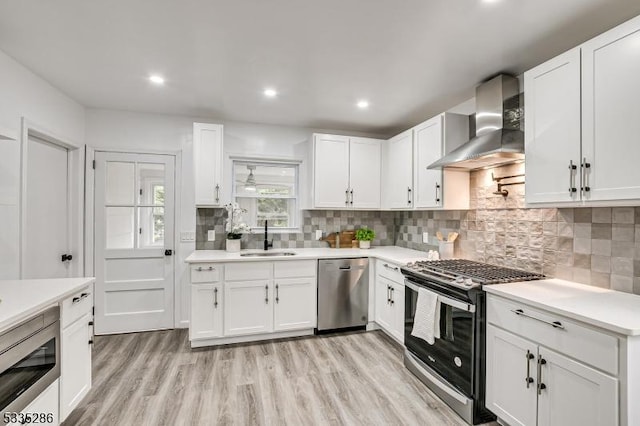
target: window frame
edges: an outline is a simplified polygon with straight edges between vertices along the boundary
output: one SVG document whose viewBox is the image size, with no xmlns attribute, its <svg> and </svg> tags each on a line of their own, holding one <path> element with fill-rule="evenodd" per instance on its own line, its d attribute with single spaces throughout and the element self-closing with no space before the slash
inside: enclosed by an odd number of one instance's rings
<svg viewBox="0 0 640 426">
<path fill-rule="evenodd" d="M 231 170 L 232 192 L 232 198 L 233 202 L 238 202 L 238 198 L 250 199 L 253 198 L 257 199 L 261 198 L 282 199 L 293 200 L 294 204 L 290 218 L 291 217 L 294 226 L 286 227 L 269 227 L 269 233 L 301 233 L 302 217 L 300 186 L 300 178 L 301 162 L 284 159 L 273 159 L 237 158 L 231 158 L 232 165 Z M 238 195 L 238 191 L 236 179 L 236 169 L 238 166 L 245 167 L 248 165 L 282 167 L 286 167 L 294 169 L 294 192 L 295 196 L 291 197 L 272 196 L 270 197 L 250 197 Z M 265 229 L 260 226 L 250 226 L 252 232 L 260 232 Z M 256 217 L 250 220 L 257 222 L 257 209 L 256 212 Z"/>
</svg>

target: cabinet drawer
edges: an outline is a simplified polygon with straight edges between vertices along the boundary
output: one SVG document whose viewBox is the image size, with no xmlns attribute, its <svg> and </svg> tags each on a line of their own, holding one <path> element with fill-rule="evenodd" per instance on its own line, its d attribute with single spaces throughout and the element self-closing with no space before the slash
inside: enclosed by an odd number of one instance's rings
<svg viewBox="0 0 640 426">
<path fill-rule="evenodd" d="M 86 314 L 92 312 L 93 302 L 93 287 L 90 285 L 68 298 L 62 301 L 61 310 L 61 325 L 63 329 L 77 320 Z"/>
<path fill-rule="evenodd" d="M 221 276 L 220 271 L 222 268 L 222 266 L 217 264 L 200 264 L 196 265 L 191 265 L 191 283 L 198 283 L 215 282 L 219 281 Z"/>
<path fill-rule="evenodd" d="M 488 294 L 487 303 L 487 321 L 490 323 L 524 337 L 537 343 L 591 365 L 613 375 L 618 376 L 618 359 L 619 343 L 616 337 L 598 331 L 564 317 L 540 310 L 521 303 L 508 300 Z M 559 325 L 554 328 L 553 323 Z"/>
<path fill-rule="evenodd" d="M 317 265 L 317 260 L 303 260 L 301 261 L 280 261 L 274 262 L 274 277 L 278 278 L 312 277 L 316 275 Z"/>
<path fill-rule="evenodd" d="M 393 281 L 396 283 L 403 284 L 404 282 L 404 277 L 400 270 L 400 266 L 396 264 L 380 260 L 376 260 L 376 274 L 380 275 Z"/>
<path fill-rule="evenodd" d="M 273 267 L 272 262 L 238 262 L 226 264 L 224 273 L 225 281 L 240 281 L 253 280 L 270 279 Z"/>
</svg>

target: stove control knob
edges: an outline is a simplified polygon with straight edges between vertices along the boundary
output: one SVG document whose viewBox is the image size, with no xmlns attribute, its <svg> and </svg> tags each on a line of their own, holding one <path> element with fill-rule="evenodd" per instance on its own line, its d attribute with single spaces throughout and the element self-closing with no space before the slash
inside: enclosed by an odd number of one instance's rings
<svg viewBox="0 0 640 426">
<path fill-rule="evenodd" d="M 473 286 L 475 284 L 473 280 L 471 278 L 467 278 L 464 280 L 464 284 L 469 287 Z"/>
<path fill-rule="evenodd" d="M 460 276 L 458 276 L 457 278 L 456 276 L 455 282 L 458 284 L 463 284 L 464 282 L 464 277 Z"/>
</svg>

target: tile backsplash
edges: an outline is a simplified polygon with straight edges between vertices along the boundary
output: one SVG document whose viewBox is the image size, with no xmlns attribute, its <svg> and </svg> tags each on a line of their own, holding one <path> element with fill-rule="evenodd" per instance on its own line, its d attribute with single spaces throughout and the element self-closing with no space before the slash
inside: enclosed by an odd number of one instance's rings
<svg viewBox="0 0 640 426">
<path fill-rule="evenodd" d="M 499 168 L 472 172 L 470 180 L 470 211 L 339 211 L 309 210 L 303 212 L 302 233 L 270 234 L 276 248 L 326 247 L 328 243 L 315 240 L 315 230 L 320 229 L 326 234 L 340 230 L 355 229 L 364 225 L 374 229 L 377 235 L 374 245 L 395 245 L 424 251 L 437 248 L 436 232 L 459 232 L 459 237 L 455 244 L 455 256 L 514 267 L 587 284 L 640 294 L 640 207 L 586 208 L 553 208 L 525 209 L 524 185 L 508 186 L 509 196 L 495 195 L 496 185 L 490 175 L 506 176 L 524 173 L 524 164 L 517 164 Z M 224 249 L 224 209 L 198 209 L 196 249 Z M 263 240 L 262 232 L 243 237 L 243 248 L 261 248 Z M 216 229 L 216 242 L 206 242 L 207 229 Z M 423 232 L 429 232 L 429 241 L 423 242 Z"/>
</svg>

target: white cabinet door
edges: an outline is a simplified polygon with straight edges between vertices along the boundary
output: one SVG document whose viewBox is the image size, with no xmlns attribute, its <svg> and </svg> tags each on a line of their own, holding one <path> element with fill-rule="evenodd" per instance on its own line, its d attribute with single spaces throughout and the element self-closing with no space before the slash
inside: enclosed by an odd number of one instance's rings
<svg viewBox="0 0 640 426">
<path fill-rule="evenodd" d="M 223 334 L 222 322 L 223 318 L 222 312 L 223 308 L 223 297 L 221 284 L 195 284 L 191 286 L 191 320 L 189 329 L 190 335 L 190 340 L 204 339 L 209 338 L 221 337 Z"/>
<path fill-rule="evenodd" d="M 384 179 L 385 183 L 385 199 L 390 209 L 408 209 L 413 207 L 413 130 L 408 130 L 392 138 L 387 142 L 385 158 L 386 162 L 384 169 L 385 175 Z"/>
<path fill-rule="evenodd" d="M 273 331 L 273 286 L 269 280 L 259 280 L 255 281 L 225 282 L 224 287 L 224 333 L 225 337 L 244 335 L 268 333 Z"/>
<path fill-rule="evenodd" d="M 350 207 L 358 209 L 379 209 L 381 206 L 381 159 L 382 141 L 373 139 L 357 138 L 350 138 L 350 158 L 349 162 L 350 178 Z"/>
<path fill-rule="evenodd" d="M 317 208 L 342 208 L 349 207 L 349 200 L 348 196 L 349 186 L 349 138 L 345 136 L 341 136 L 317 134 L 314 137 L 314 206 Z"/>
<path fill-rule="evenodd" d="M 394 283 L 391 287 L 391 303 L 393 322 L 391 333 L 396 339 L 402 343 L 404 343 L 404 323 L 405 325 L 404 316 L 404 297 L 405 289 L 404 284 Z"/>
<path fill-rule="evenodd" d="M 536 393 L 536 367 L 537 345 L 529 341 L 489 324 L 487 328 L 486 347 L 486 407 L 512 426 L 529 426 L 536 425 L 537 404 Z M 535 380 L 531 382 L 528 378 Z"/>
<path fill-rule="evenodd" d="M 62 420 L 59 417 L 58 407 L 59 393 L 59 381 L 57 380 L 50 385 L 33 401 L 20 413 L 28 414 L 33 418 L 37 413 L 39 422 L 36 424 L 44 424 L 50 426 L 58 426 Z M 3 424 L 12 425 L 21 425 L 25 423 L 17 422 L 3 422 Z M 45 417 L 44 421 L 40 420 L 40 415 L 44 415 Z M 34 424 L 34 421 L 27 423 L 30 424 Z"/>
<path fill-rule="evenodd" d="M 563 202 L 576 201 L 580 199 L 580 163 L 581 125 L 580 48 L 576 48 L 524 73 L 525 99 L 526 201 L 530 203 Z"/>
<path fill-rule="evenodd" d="M 276 279 L 274 287 L 274 331 L 281 331 L 316 328 L 316 312 L 316 277 L 306 278 Z"/>
<path fill-rule="evenodd" d="M 90 328 L 91 314 L 88 313 L 61 331 L 61 366 L 60 389 L 60 414 L 62 422 L 73 411 L 87 394 L 91 387 L 91 333 Z"/>
<path fill-rule="evenodd" d="M 386 278 L 377 274 L 375 284 L 375 320 L 377 324 L 390 334 L 394 328 L 395 321 L 393 309 L 391 303 L 391 293 L 393 286 L 393 282 Z"/>
<path fill-rule="evenodd" d="M 618 383 L 616 379 L 548 349 L 540 347 L 540 358 L 545 361 L 541 366 L 541 383 L 545 385 L 538 397 L 538 426 L 561 426 L 618 425 Z"/>
<path fill-rule="evenodd" d="M 194 123 L 193 147 L 194 155 L 194 171 L 196 206 L 219 206 L 224 204 L 222 183 L 223 155 L 223 125 L 203 123 Z"/>
<path fill-rule="evenodd" d="M 441 158 L 443 150 L 443 129 L 442 124 L 443 116 L 439 115 L 419 125 L 414 128 L 415 184 L 415 208 L 436 208 L 442 206 L 442 200 L 443 170 L 428 170 L 427 166 Z"/>
<path fill-rule="evenodd" d="M 637 165 L 637 161 L 640 156 L 640 144 L 636 142 L 640 131 L 640 56 L 639 52 L 640 40 L 640 17 L 631 20 L 589 41 L 582 45 L 582 123 L 583 157 L 590 166 L 585 172 L 585 190 L 583 197 L 587 200 L 613 200 L 640 199 L 640 169 Z"/>
</svg>

